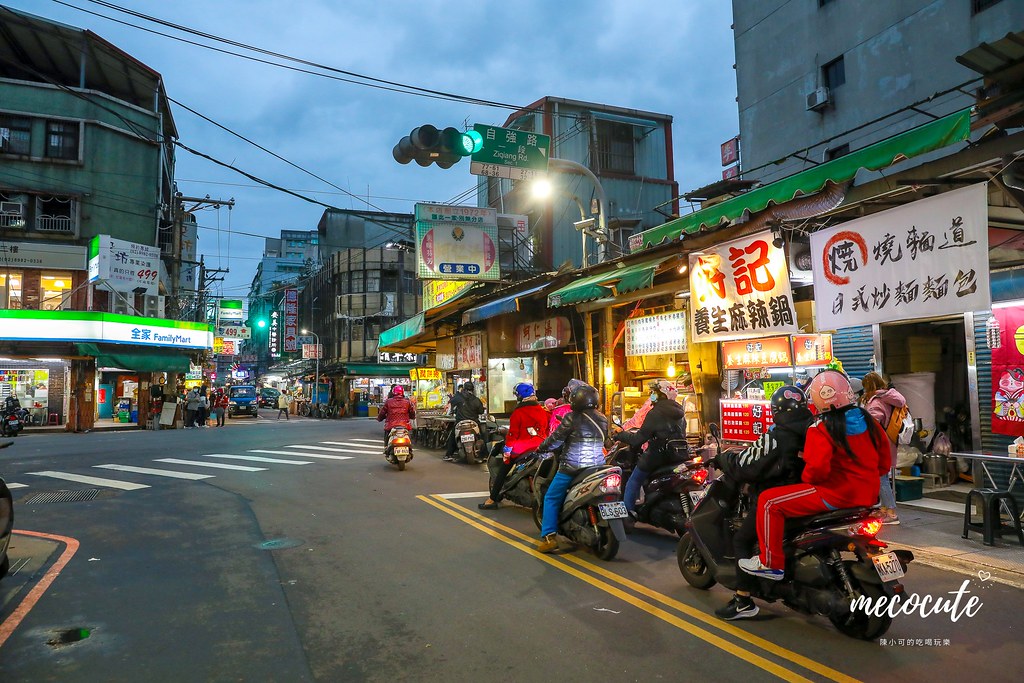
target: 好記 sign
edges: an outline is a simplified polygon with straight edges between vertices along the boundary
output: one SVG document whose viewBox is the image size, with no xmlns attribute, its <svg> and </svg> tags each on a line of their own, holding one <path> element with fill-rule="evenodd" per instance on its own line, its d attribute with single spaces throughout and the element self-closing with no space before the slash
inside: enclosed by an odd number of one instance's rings
<svg viewBox="0 0 1024 683">
<path fill-rule="evenodd" d="M 686 353 L 687 347 L 686 317 L 683 311 L 675 311 L 667 313 L 626 319 L 625 335 L 625 356 L 638 356 L 658 354 Z"/>
<path fill-rule="evenodd" d="M 500 268 L 497 251 L 498 245 L 497 211 L 491 208 L 439 205 L 417 203 L 415 207 L 417 264 L 419 278 L 425 280 L 431 279 L 496 281 L 500 279 Z"/>
<path fill-rule="evenodd" d="M 989 309 L 991 305 L 989 282 L 987 190 L 985 184 L 976 184 L 878 213 L 811 235 L 811 248 L 816 316 L 819 328 L 830 329 L 939 316 Z"/>
<path fill-rule="evenodd" d="M 738 339 L 796 332 L 797 328 L 787 265 L 783 248 L 775 247 L 769 231 L 711 247 L 701 253 L 691 253 L 689 259 L 691 302 L 691 333 L 693 342 L 700 342 Z"/>
</svg>

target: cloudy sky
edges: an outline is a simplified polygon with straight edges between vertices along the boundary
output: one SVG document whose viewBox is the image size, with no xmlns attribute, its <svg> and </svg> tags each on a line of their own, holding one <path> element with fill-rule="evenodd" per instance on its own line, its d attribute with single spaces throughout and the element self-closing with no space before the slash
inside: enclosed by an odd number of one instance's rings
<svg viewBox="0 0 1024 683">
<path fill-rule="evenodd" d="M 403 94 L 297 72 L 220 53 L 147 32 L 104 17 L 209 44 L 218 44 L 117 11 L 111 4 L 231 40 L 374 78 L 496 102 L 525 106 L 547 95 L 669 114 L 674 117 L 675 169 L 681 192 L 720 179 L 719 144 L 738 132 L 730 3 L 723 0 L 526 0 L 511 3 L 486 0 L 291 0 L 108 0 L 0 0 L 3 4 L 94 32 L 163 74 L 169 96 L 343 189 L 338 190 L 239 140 L 179 106 L 173 109 L 182 142 L 267 180 L 340 208 L 411 212 L 415 201 L 450 201 L 476 185 L 466 160 L 448 170 L 396 164 L 390 150 L 416 125 L 502 124 L 509 109 Z M 259 186 L 235 173 L 179 150 L 176 174 L 180 190 L 186 195 L 236 199 L 235 209 L 200 212 L 200 249 L 210 265 L 231 269 L 222 286 L 224 295 L 244 295 L 264 246 L 260 236 L 277 236 L 281 229 L 314 230 L 324 208 Z M 475 195 L 462 201 L 474 205 Z"/>
</svg>

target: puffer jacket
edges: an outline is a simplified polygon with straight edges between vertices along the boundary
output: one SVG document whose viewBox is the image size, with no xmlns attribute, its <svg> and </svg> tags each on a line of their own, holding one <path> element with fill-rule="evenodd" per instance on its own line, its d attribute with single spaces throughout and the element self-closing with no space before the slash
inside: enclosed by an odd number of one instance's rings
<svg viewBox="0 0 1024 683">
<path fill-rule="evenodd" d="M 481 414 L 485 412 L 484 406 L 479 398 L 472 392 L 460 390 L 453 398 L 451 402 L 453 413 L 457 421 L 470 420 L 478 422 Z"/>
<path fill-rule="evenodd" d="M 856 457 L 851 458 L 844 448 L 833 440 L 820 419 L 808 430 L 804 452 L 805 464 L 802 475 L 803 482 L 814 486 L 825 503 L 834 508 L 872 506 L 877 502 L 879 493 L 879 478 L 890 470 L 890 460 L 887 437 L 881 427 L 873 423 L 866 411 L 855 407 L 844 414 L 847 440 Z"/>
<path fill-rule="evenodd" d="M 567 403 L 556 405 L 551 411 L 548 432 L 553 433 L 561 422 L 565 415 L 571 412 L 571 406 Z"/>
<path fill-rule="evenodd" d="M 415 417 L 415 408 L 410 400 L 403 397 L 391 397 L 386 400 L 379 413 L 377 419 L 384 422 L 385 431 L 388 432 L 393 428 L 400 425 L 412 429 L 412 421 Z"/>
<path fill-rule="evenodd" d="M 889 389 L 877 392 L 866 401 L 864 406 L 870 415 L 879 423 L 883 430 L 887 428 L 894 410 L 906 405 L 906 398 L 895 389 Z M 896 467 L 898 445 L 890 440 L 890 463 L 892 467 Z"/>
<path fill-rule="evenodd" d="M 604 444 L 607 433 L 607 418 L 595 409 L 587 409 L 581 412 L 573 411 L 566 414 L 557 428 L 544 441 L 539 448 L 539 452 L 550 452 L 564 445 L 559 461 L 559 470 L 571 474 L 580 469 L 604 464 Z"/>
<path fill-rule="evenodd" d="M 511 453 L 513 458 L 526 452 L 537 448 L 548 434 L 548 411 L 543 408 L 534 396 L 521 402 L 511 413 L 509 431 L 506 438 L 506 445 L 512 448 Z"/>
</svg>

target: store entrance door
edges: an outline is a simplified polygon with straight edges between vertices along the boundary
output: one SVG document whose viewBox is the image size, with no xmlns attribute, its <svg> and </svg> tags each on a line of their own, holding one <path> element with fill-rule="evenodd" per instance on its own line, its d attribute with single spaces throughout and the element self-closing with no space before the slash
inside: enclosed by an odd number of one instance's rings
<svg viewBox="0 0 1024 683">
<path fill-rule="evenodd" d="M 953 450 L 971 451 L 970 418 L 970 394 L 968 380 L 968 350 L 963 316 L 957 316 L 936 320 L 880 325 L 883 370 L 898 391 L 906 397 L 909 409 L 913 417 L 922 421 L 922 426 L 929 432 L 923 444 L 927 446 L 938 430 L 950 437 Z"/>
</svg>

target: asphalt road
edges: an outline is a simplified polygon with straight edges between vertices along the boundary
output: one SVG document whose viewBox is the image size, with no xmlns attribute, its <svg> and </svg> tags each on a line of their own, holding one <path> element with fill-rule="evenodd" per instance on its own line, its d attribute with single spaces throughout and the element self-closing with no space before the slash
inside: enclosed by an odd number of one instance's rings
<svg viewBox="0 0 1024 683">
<path fill-rule="evenodd" d="M 526 510 L 510 507 L 482 513 L 475 508 L 486 486 L 485 469 L 441 462 L 439 452 L 419 451 L 404 473 L 386 464 L 379 454 L 379 424 L 368 420 L 324 421 L 233 420 L 223 429 L 24 436 L 0 454 L 0 472 L 15 488 L 16 530 L 12 551 L 16 573 L 0 584 L 0 681 L 530 681 L 771 680 L 926 680 L 954 675 L 966 680 L 1018 680 L 1020 672 L 1022 591 L 988 580 L 913 565 L 905 582 L 908 591 L 944 597 L 963 583 L 984 602 L 975 617 L 900 616 L 882 643 L 853 641 L 837 633 L 825 619 L 804 617 L 780 605 L 763 606 L 758 618 L 728 625 L 709 614 L 730 597 L 721 587 L 704 593 L 686 586 L 676 568 L 673 537 L 651 531 L 635 533 L 612 563 L 601 562 L 584 550 L 547 557 L 534 551 L 537 532 Z M 94 499 L 75 502 L 29 502 L 37 495 L 59 491 L 83 492 Z M 147 487 L 125 490 L 104 482 L 68 480 L 66 476 L 98 478 Z M 124 468 L 160 469 L 203 479 L 172 478 Z"/>
</svg>

